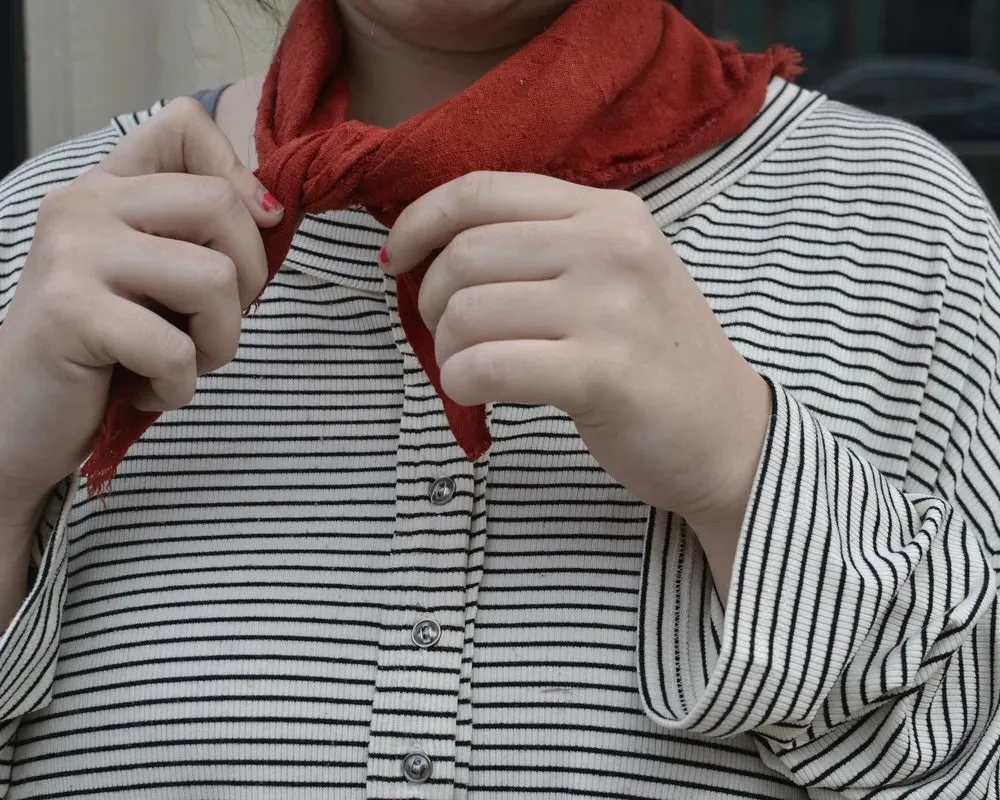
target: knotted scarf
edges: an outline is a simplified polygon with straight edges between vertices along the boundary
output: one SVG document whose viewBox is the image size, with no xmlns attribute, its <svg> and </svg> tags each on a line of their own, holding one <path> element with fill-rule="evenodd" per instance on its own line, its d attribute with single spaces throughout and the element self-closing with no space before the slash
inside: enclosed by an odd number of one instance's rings
<svg viewBox="0 0 1000 800">
<path fill-rule="evenodd" d="M 577 0 L 540 35 L 463 92 L 389 130 L 350 120 L 349 78 L 344 66 L 342 25 L 335 0 L 299 0 L 266 77 L 255 128 L 260 180 L 287 208 L 281 225 L 263 232 L 271 279 L 283 264 L 302 216 L 360 205 L 389 228 L 403 209 L 433 188 L 475 170 L 531 172 L 599 188 L 624 188 L 675 166 L 741 133 L 761 109 L 771 77 L 793 78 L 799 71 L 798 53 L 780 45 L 763 54 L 742 54 L 732 45 L 709 39 L 664 0 Z M 399 315 L 407 339 L 439 395 L 455 439 L 472 461 L 491 446 L 484 407 L 460 407 L 442 392 L 432 339 L 417 310 L 418 290 L 431 260 L 396 280 Z M 105 492 L 128 449 L 160 415 L 136 410 L 131 401 L 140 380 L 117 367 L 105 419 L 83 471 L 91 493 Z"/>
</svg>

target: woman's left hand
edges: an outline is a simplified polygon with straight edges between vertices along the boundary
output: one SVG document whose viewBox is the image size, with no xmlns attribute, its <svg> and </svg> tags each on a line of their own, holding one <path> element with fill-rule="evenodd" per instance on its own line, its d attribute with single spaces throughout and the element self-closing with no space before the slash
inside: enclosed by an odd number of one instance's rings
<svg viewBox="0 0 1000 800">
<path fill-rule="evenodd" d="M 628 192 L 593 189 L 534 174 L 474 173 L 438 188 L 411 205 L 400 217 L 388 238 L 386 271 L 403 274 L 440 249 L 421 286 L 419 308 L 434 338 L 444 391 L 456 402 L 467 405 L 500 402 L 554 405 L 570 415 L 595 459 L 624 486 L 649 505 L 681 513 L 704 540 L 708 531 L 739 529 L 755 475 L 770 413 L 770 392 L 765 382 L 733 347 L 698 288 L 641 199 Z"/>
</svg>

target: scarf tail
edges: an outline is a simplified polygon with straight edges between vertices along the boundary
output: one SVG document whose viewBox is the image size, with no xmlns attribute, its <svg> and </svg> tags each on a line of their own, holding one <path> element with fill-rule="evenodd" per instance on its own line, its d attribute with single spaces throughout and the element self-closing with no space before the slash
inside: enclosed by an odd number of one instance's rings
<svg viewBox="0 0 1000 800">
<path fill-rule="evenodd" d="M 103 422 L 93 443 L 91 454 L 81 469 L 81 474 L 86 480 L 90 496 L 102 496 L 109 491 L 118 469 L 130 448 L 160 417 L 160 413 L 140 411 L 133 404 L 133 400 L 145 383 L 145 379 L 119 365 L 114 368 L 109 390 L 109 399 Z"/>
<path fill-rule="evenodd" d="M 454 437 L 470 462 L 474 462 L 488 451 L 492 443 L 490 432 L 487 423 L 485 406 L 468 407 L 459 405 L 448 397 L 442 386 L 440 368 L 436 361 L 433 337 L 420 316 L 418 302 L 421 278 L 430 264 L 426 262 L 416 269 L 397 278 L 397 299 L 401 324 L 408 341 L 443 404 L 445 414 Z"/>
</svg>

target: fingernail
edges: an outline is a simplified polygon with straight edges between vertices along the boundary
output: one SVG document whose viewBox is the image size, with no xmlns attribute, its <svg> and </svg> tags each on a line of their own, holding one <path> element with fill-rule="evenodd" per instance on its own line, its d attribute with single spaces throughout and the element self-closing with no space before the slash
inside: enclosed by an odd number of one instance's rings
<svg viewBox="0 0 1000 800">
<path fill-rule="evenodd" d="M 266 191 L 265 190 L 259 201 L 261 207 L 266 213 L 273 214 L 279 213 L 283 210 L 283 206 L 274 195 Z"/>
<path fill-rule="evenodd" d="M 378 261 L 382 267 L 387 267 L 390 265 L 391 261 L 388 251 L 387 245 L 381 248 L 378 255 Z"/>
</svg>

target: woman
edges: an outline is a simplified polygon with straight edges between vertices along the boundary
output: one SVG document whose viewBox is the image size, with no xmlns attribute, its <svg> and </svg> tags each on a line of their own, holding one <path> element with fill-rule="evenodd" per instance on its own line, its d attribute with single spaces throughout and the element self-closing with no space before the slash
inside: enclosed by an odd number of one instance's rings
<svg viewBox="0 0 1000 800">
<path fill-rule="evenodd" d="M 0 542 L 4 636 L 0 653 L 0 754 L 6 797 L 875 798 L 998 797 L 997 620 L 1000 225 L 960 163 L 923 133 L 793 87 L 787 52 L 745 58 L 705 39 L 659 0 L 339 0 L 301 0 L 268 77 L 229 88 L 212 115 L 190 98 L 130 116 L 32 160 L 0 184 Z M 129 452 L 106 494 L 92 498 L 75 473 L 90 451 L 91 492 L 116 469 L 118 452 L 166 410 Z"/>
</svg>

